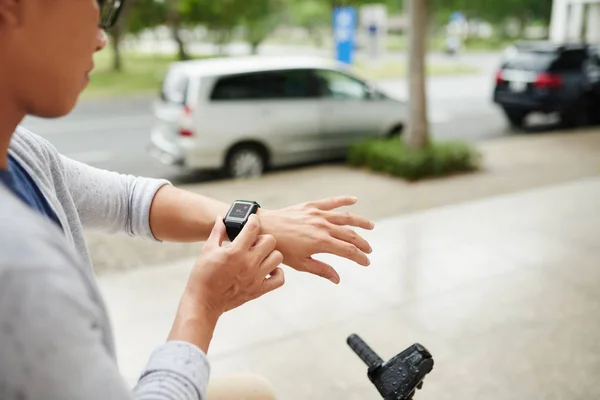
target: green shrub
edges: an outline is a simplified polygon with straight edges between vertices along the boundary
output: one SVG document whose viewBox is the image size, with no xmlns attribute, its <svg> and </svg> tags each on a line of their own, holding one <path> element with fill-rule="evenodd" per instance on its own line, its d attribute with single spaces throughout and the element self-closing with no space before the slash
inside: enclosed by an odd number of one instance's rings
<svg viewBox="0 0 600 400">
<path fill-rule="evenodd" d="M 478 151 L 467 143 L 459 141 L 434 142 L 424 149 L 412 149 L 406 146 L 402 140 L 397 138 L 364 141 L 351 146 L 347 159 L 349 164 L 353 166 L 366 166 L 373 170 L 404 178 L 413 181 L 425 178 L 447 175 L 478 170 L 481 156 Z"/>
</svg>

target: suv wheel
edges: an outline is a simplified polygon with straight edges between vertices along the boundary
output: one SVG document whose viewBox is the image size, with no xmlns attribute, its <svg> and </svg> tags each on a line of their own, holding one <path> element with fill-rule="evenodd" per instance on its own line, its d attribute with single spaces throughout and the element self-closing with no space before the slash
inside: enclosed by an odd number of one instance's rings
<svg viewBox="0 0 600 400">
<path fill-rule="evenodd" d="M 258 146 L 249 145 L 245 145 L 234 148 L 228 155 L 226 163 L 226 171 L 229 177 L 240 179 L 254 178 L 262 175 L 266 168 L 266 159 L 264 151 Z"/>
<path fill-rule="evenodd" d="M 514 128 L 522 128 L 525 124 L 525 120 L 529 112 L 522 110 L 516 109 L 504 108 L 504 113 L 510 124 Z"/>
</svg>

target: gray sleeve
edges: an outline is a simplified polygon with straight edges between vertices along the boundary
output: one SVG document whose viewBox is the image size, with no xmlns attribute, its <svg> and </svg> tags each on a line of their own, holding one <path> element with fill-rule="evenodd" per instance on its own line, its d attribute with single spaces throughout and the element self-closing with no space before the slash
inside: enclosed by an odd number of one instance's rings
<svg viewBox="0 0 600 400">
<path fill-rule="evenodd" d="M 51 271 L 40 268 L 25 271 L 13 269 L 0 275 L 0 399 L 8 400 L 205 400 L 209 371 L 207 359 L 201 350 L 190 344 L 178 342 L 168 342 L 157 348 L 150 358 L 148 365 L 136 387 L 132 390 L 128 388 L 117 367 L 115 360 L 104 344 L 105 321 L 99 307 L 90 299 L 82 282 L 75 274 Z"/>
<path fill-rule="evenodd" d="M 150 226 L 150 208 L 156 192 L 163 186 L 171 183 L 167 180 L 153 179 L 137 177 L 104 170 L 92 167 L 60 155 L 64 170 L 64 174 L 84 228 L 101 230 L 107 233 L 120 233 L 157 240 L 152 233 Z"/>
</svg>

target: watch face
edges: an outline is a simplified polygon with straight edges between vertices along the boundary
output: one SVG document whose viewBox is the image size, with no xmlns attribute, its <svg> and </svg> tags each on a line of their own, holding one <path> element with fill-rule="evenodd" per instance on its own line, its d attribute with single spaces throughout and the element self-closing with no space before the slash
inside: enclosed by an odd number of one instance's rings
<svg viewBox="0 0 600 400">
<path fill-rule="evenodd" d="M 233 206 L 228 216 L 228 217 L 237 219 L 244 220 L 248 217 L 253 207 L 252 204 L 248 203 L 236 202 Z"/>
</svg>

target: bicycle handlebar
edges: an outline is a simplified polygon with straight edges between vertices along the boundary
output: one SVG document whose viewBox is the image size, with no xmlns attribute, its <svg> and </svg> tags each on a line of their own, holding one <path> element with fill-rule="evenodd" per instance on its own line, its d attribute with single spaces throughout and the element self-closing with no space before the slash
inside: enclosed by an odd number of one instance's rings
<svg viewBox="0 0 600 400">
<path fill-rule="evenodd" d="M 367 375 L 371 381 L 385 400 L 411 400 L 418 389 L 422 389 L 424 377 L 432 371 L 434 363 L 432 356 L 427 349 L 418 343 L 411 346 L 400 353 L 385 363 L 358 335 L 353 334 L 348 337 L 347 342 L 350 347 L 361 359 L 368 367 Z"/>
<path fill-rule="evenodd" d="M 377 368 L 383 364 L 383 360 L 356 334 L 353 334 L 348 337 L 347 342 L 352 349 L 362 360 L 370 369 Z"/>
</svg>

